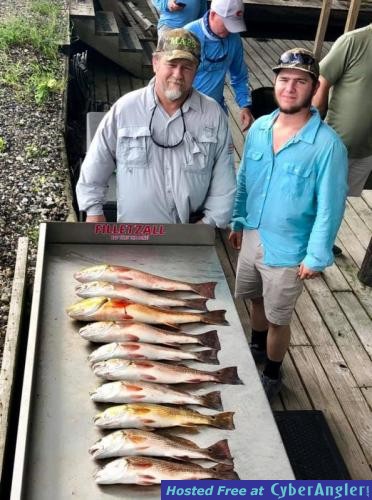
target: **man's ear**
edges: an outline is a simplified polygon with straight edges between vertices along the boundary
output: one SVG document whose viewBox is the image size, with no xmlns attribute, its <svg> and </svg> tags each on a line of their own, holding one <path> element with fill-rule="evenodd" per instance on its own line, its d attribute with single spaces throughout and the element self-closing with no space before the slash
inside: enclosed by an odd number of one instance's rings
<svg viewBox="0 0 372 500">
<path fill-rule="evenodd" d="M 157 69 L 158 65 L 159 58 L 157 54 L 153 54 L 152 57 L 152 64 L 154 73 L 156 74 Z"/>
</svg>

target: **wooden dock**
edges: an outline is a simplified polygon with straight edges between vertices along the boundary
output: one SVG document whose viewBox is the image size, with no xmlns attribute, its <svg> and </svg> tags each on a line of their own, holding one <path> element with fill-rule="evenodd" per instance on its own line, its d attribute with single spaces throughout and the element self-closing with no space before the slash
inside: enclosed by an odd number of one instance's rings
<svg viewBox="0 0 372 500">
<path fill-rule="evenodd" d="M 357 278 L 357 272 L 360 267 L 372 234 L 372 191 L 364 191 L 362 198 L 348 198 L 345 215 L 337 242 L 344 254 L 336 259 L 336 264 L 326 270 L 321 277 L 305 283 L 305 288 L 298 302 L 292 324 L 291 346 L 283 366 L 284 386 L 280 396 L 273 403 L 272 408 L 282 410 L 322 410 L 352 479 L 372 479 L 372 295 L 372 289 L 362 285 Z M 245 57 L 250 70 L 250 81 L 253 89 L 263 86 L 271 86 L 273 74 L 271 68 L 284 50 L 298 46 L 313 47 L 311 42 L 292 40 L 248 39 L 244 40 Z M 101 59 L 93 68 L 95 86 L 94 97 L 98 109 L 101 105 L 110 106 L 121 94 L 146 85 L 145 81 L 130 76 L 117 66 Z M 228 244 L 226 231 L 218 234 L 217 248 L 231 292 L 234 288 L 237 253 Z M 232 90 L 227 84 L 225 94 L 229 109 L 230 124 L 235 148 L 237 165 L 240 159 L 245 137 L 240 131 L 238 110 L 234 103 Z M 249 309 L 246 301 L 236 300 L 236 306 L 248 340 L 250 334 Z M 324 44 L 324 53 L 329 49 L 330 44 Z"/>
</svg>

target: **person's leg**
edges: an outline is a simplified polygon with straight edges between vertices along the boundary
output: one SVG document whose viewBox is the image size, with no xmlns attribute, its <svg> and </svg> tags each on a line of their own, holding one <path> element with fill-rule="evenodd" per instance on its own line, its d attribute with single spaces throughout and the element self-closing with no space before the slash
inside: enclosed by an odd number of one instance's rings
<svg viewBox="0 0 372 500">
<path fill-rule="evenodd" d="M 263 296 L 258 298 L 252 298 L 250 306 L 250 315 L 252 331 L 250 346 L 251 351 L 254 358 L 257 363 L 261 363 L 266 361 L 266 346 L 268 330 L 268 322 L 265 313 Z"/>
<path fill-rule="evenodd" d="M 349 159 L 348 166 L 348 183 L 349 187 L 348 196 L 357 197 L 361 196 L 364 186 L 372 170 L 372 156 L 358 159 Z"/>
</svg>

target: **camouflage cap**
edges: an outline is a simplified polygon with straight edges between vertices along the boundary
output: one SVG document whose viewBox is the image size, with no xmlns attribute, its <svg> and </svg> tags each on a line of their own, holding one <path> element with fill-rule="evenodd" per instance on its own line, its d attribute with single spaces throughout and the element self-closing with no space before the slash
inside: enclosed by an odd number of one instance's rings
<svg viewBox="0 0 372 500">
<path fill-rule="evenodd" d="M 201 49 L 199 40 L 190 32 L 182 28 L 165 31 L 159 37 L 157 48 L 155 53 L 163 54 L 168 61 L 176 59 L 185 59 L 193 61 L 194 63 L 198 65 L 200 61 L 200 53 Z"/>
<path fill-rule="evenodd" d="M 319 64 L 312 52 L 304 48 L 293 48 L 283 53 L 280 57 L 277 65 L 271 69 L 277 74 L 281 69 L 296 69 L 301 70 L 307 72 L 311 74 L 317 79 L 319 78 Z"/>
</svg>

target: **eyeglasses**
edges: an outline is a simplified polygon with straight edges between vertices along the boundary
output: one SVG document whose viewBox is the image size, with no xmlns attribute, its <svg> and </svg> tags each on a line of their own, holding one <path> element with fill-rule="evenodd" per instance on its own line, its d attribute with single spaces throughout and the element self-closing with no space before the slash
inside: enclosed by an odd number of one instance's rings
<svg viewBox="0 0 372 500">
<path fill-rule="evenodd" d="M 221 41 L 223 52 L 222 56 L 215 58 L 210 58 L 205 52 L 204 55 L 205 60 L 206 60 L 211 63 L 217 63 L 222 62 L 227 58 L 228 54 L 228 49 L 229 48 L 225 47 L 225 40 L 223 39 L 219 40 Z"/>
<path fill-rule="evenodd" d="M 312 66 L 316 62 L 313 56 L 307 54 L 296 52 L 285 52 L 285 53 L 281 55 L 278 64 L 294 64 L 296 63 L 299 64 Z"/>
<path fill-rule="evenodd" d="M 164 149 L 170 149 L 178 147 L 182 142 L 183 142 L 186 131 L 186 126 L 183 112 L 182 107 L 181 107 L 180 111 L 183 124 L 183 131 L 181 139 L 175 144 L 171 145 L 165 145 L 160 143 L 153 137 L 152 124 L 155 112 L 157 108 L 157 104 L 156 104 L 153 110 L 150 121 L 149 126 L 150 136 L 152 141 L 155 145 Z"/>
</svg>

